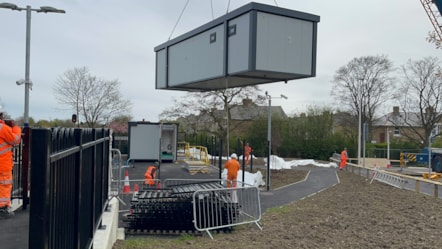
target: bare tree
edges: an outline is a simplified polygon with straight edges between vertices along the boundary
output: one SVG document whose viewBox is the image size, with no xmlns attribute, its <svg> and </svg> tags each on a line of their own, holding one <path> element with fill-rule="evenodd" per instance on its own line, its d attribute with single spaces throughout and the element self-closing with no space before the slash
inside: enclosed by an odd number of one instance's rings
<svg viewBox="0 0 442 249">
<path fill-rule="evenodd" d="M 439 123 L 442 117 L 442 82 L 440 62 L 436 57 L 426 57 L 423 59 L 414 61 L 410 60 L 404 65 L 401 66 L 403 80 L 396 96 L 400 103 L 403 113 L 402 118 L 396 122 L 401 122 L 413 131 L 410 137 L 419 137 L 422 142 L 426 145 L 428 144 L 428 139 L 434 126 Z M 419 131 L 424 128 L 424 135 Z"/>
<path fill-rule="evenodd" d="M 442 42 L 439 35 L 434 31 L 430 31 L 428 34 L 428 37 L 426 39 L 428 42 L 435 45 L 436 49 L 441 49 L 442 45 Z"/>
<path fill-rule="evenodd" d="M 131 105 L 130 101 L 123 98 L 119 90 L 120 84 L 118 80 L 109 81 L 90 75 L 88 68 L 82 67 L 67 71 L 57 79 L 53 90 L 59 104 L 66 106 L 74 112 L 78 118 L 82 117 L 87 126 L 93 128 L 99 125 L 108 125 L 109 121 L 113 118 L 120 115 L 128 115 Z"/>
<path fill-rule="evenodd" d="M 186 96 L 184 96 L 179 99 L 174 99 L 174 106 L 171 108 L 164 111 L 160 114 L 160 119 L 175 120 L 179 119 L 187 124 L 194 132 L 210 132 L 223 138 L 227 138 L 228 131 L 234 130 L 239 123 L 231 124 L 231 108 L 242 103 L 243 99 L 250 99 L 257 103 L 262 103 L 262 98 L 259 98 L 258 94 L 260 93 L 258 86 L 247 86 L 249 87 L 244 87 L 224 89 L 214 91 L 200 92 L 188 92 Z"/>
<path fill-rule="evenodd" d="M 334 76 L 333 83 L 332 94 L 341 105 L 339 109 L 342 111 L 346 111 L 352 114 L 356 117 L 361 113 L 362 124 L 367 122 L 370 128 L 376 118 L 378 109 L 388 100 L 392 93 L 393 85 L 393 79 L 389 76 L 393 69 L 393 63 L 384 55 L 382 56 L 368 56 L 355 58 L 346 65 L 339 68 Z M 357 127 L 357 119 L 353 118 L 352 122 L 346 122 L 354 127 Z"/>
</svg>

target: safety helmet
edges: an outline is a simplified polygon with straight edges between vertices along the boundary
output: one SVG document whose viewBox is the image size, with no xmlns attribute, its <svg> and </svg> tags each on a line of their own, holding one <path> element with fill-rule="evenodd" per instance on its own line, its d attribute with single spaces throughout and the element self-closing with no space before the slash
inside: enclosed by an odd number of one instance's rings
<svg viewBox="0 0 442 249">
<path fill-rule="evenodd" d="M 237 158 L 237 154 L 236 153 L 232 153 L 231 156 L 231 158 L 235 158 L 236 159 Z"/>
</svg>

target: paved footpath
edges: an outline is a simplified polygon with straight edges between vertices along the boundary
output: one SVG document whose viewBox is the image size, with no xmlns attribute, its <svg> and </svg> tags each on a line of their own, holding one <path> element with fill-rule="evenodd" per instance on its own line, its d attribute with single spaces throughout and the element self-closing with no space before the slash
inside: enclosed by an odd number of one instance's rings
<svg viewBox="0 0 442 249">
<path fill-rule="evenodd" d="M 266 208 L 281 206 L 301 199 L 326 189 L 337 184 L 338 180 L 335 168 L 313 167 L 299 167 L 310 171 L 305 181 L 300 182 L 284 187 L 275 190 L 265 191 L 260 191 L 261 204 L 262 212 L 265 212 Z"/>
<path fill-rule="evenodd" d="M 29 208 L 25 210 L 16 210 L 13 218 L 8 219 L 0 220 L 0 248 L 5 249 L 28 249 L 29 225 Z"/>
</svg>

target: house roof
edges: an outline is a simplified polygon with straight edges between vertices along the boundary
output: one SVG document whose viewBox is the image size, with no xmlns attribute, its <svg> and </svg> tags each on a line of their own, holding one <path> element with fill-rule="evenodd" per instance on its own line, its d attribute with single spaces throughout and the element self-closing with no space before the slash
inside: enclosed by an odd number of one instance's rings
<svg viewBox="0 0 442 249">
<path fill-rule="evenodd" d="M 268 118 L 268 106 L 259 106 L 253 103 L 246 103 L 242 105 L 235 105 L 230 107 L 231 120 L 244 121 L 248 121 L 255 120 L 259 118 Z M 186 117 L 180 119 L 194 120 L 198 120 L 200 123 L 205 122 L 213 122 L 212 118 L 209 117 L 208 113 L 202 112 L 198 115 L 190 115 Z M 284 119 L 288 118 L 281 106 L 271 106 L 272 117 L 276 117 Z M 217 118 L 223 118 L 226 114 L 225 110 L 215 110 L 212 115 Z"/>
<path fill-rule="evenodd" d="M 253 120 L 259 118 L 263 118 L 268 116 L 268 110 L 269 112 L 268 106 L 248 105 L 250 106 L 242 105 L 235 105 L 237 106 L 232 106 L 230 110 L 232 120 Z M 287 116 L 283 110 L 281 106 L 271 106 L 271 109 L 272 117 L 277 117 L 285 119 Z"/>
<path fill-rule="evenodd" d="M 420 116 L 418 113 L 410 112 L 405 112 L 393 111 L 382 116 L 378 119 L 376 121 L 374 124 L 376 126 L 388 126 L 392 127 L 397 126 L 407 126 L 420 127 L 421 125 Z"/>
</svg>

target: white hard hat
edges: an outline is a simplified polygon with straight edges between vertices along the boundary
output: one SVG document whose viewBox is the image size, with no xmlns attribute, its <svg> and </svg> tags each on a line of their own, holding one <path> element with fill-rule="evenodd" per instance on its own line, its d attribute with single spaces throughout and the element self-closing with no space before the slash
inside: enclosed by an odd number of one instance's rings
<svg viewBox="0 0 442 249">
<path fill-rule="evenodd" d="M 231 158 L 237 158 L 237 154 L 236 153 L 232 153 L 231 156 Z"/>
</svg>

